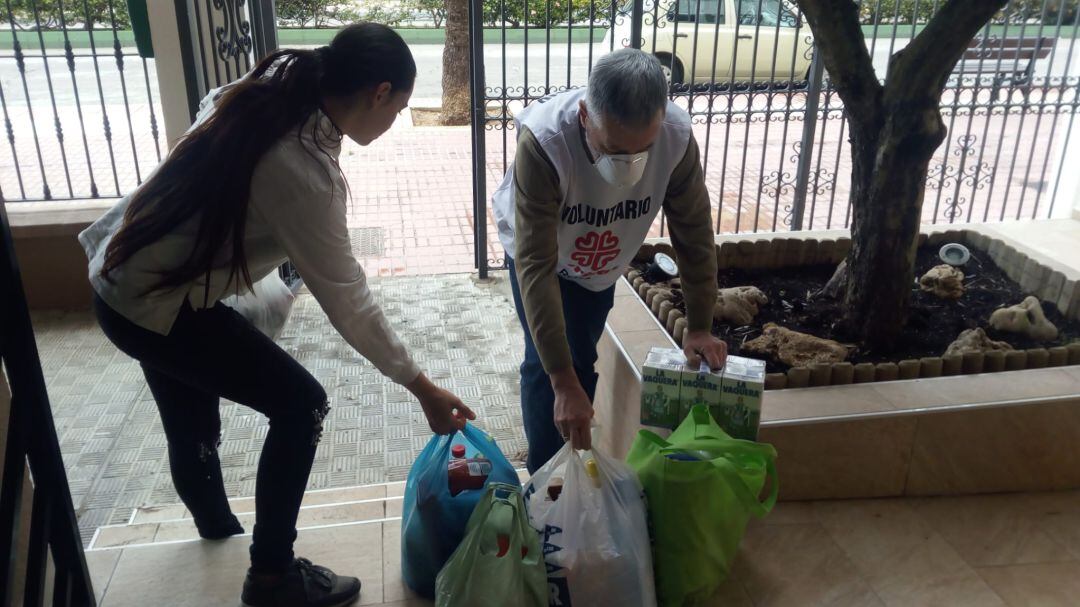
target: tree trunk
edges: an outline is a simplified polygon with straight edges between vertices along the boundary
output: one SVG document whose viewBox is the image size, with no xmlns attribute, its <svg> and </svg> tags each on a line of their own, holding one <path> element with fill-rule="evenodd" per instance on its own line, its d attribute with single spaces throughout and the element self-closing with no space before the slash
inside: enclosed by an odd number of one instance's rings
<svg viewBox="0 0 1080 607">
<path fill-rule="evenodd" d="M 904 328 L 914 277 L 914 266 L 925 186 L 925 176 L 934 151 L 945 137 L 946 131 L 937 108 L 937 100 L 930 94 L 924 111 L 897 111 L 887 107 L 883 114 L 888 117 L 880 131 L 852 137 L 852 189 L 850 203 L 854 211 L 852 226 L 852 249 L 847 258 L 848 275 L 846 283 L 846 326 L 856 338 L 872 347 L 890 345 Z"/>
<path fill-rule="evenodd" d="M 469 22 L 468 0 L 446 0 L 446 41 L 443 53 L 443 69 L 442 84 L 443 90 L 441 123 L 448 126 L 455 125 L 466 125 L 470 123 L 471 103 L 470 77 Z"/>
</svg>

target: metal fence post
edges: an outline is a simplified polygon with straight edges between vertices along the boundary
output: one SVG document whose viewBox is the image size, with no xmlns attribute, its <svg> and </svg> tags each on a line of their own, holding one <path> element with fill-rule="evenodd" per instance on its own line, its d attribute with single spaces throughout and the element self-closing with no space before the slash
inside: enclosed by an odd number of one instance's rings
<svg viewBox="0 0 1080 607">
<path fill-rule="evenodd" d="M 810 174 L 813 156 L 815 134 L 817 125 L 819 101 L 824 73 L 824 66 L 820 54 L 815 48 L 811 63 L 803 130 L 796 173 L 796 183 L 792 208 L 791 231 L 802 231 L 803 226 L 808 187 L 810 187 Z"/>
<path fill-rule="evenodd" d="M 278 49 L 275 0 L 256 0 L 251 3 L 251 10 L 253 30 L 253 48 L 256 62 Z"/>
<path fill-rule="evenodd" d="M 644 0 L 633 0 L 631 18 L 631 38 L 630 43 L 632 48 L 641 49 L 643 42 L 643 32 Z"/>
<path fill-rule="evenodd" d="M 472 118 L 471 123 L 472 139 L 474 235 L 474 258 L 480 279 L 488 278 L 486 175 L 486 144 L 485 140 L 486 120 L 483 24 L 483 11 L 482 0 L 469 0 L 470 70 Z"/>
</svg>

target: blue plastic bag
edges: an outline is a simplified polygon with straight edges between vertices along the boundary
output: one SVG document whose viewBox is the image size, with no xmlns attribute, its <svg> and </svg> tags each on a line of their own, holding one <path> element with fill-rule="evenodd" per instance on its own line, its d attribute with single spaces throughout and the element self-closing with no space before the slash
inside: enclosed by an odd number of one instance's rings
<svg viewBox="0 0 1080 607">
<path fill-rule="evenodd" d="M 437 575 L 464 537 L 468 521 L 478 503 L 491 483 L 504 483 L 520 487 L 520 481 L 513 467 L 500 450 L 493 438 L 474 426 L 467 423 L 463 431 L 443 436 L 435 435 L 417 458 L 410 470 L 404 494 L 401 545 L 402 574 L 405 582 L 413 591 L 427 598 L 434 598 Z M 452 447 L 455 443 L 465 445 L 467 459 L 481 455 L 491 461 L 492 469 L 484 488 L 464 491 L 455 496 L 450 494 L 447 468 Z"/>
</svg>

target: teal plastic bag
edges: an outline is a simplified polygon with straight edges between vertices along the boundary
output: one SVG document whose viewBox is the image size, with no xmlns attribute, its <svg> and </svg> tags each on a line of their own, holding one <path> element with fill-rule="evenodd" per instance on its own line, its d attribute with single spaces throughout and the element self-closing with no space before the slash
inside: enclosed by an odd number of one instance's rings
<svg viewBox="0 0 1080 607">
<path fill-rule="evenodd" d="M 485 494 L 485 489 L 466 490 L 455 496 L 450 493 L 447 468 L 452 446 L 459 444 L 466 446 L 466 458 L 482 454 L 493 466 L 485 484 L 501 483 L 519 486 L 517 473 L 501 451 L 493 438 L 468 422 L 462 431 L 443 436 L 434 435 L 415 461 L 409 473 L 404 494 L 401 539 L 401 558 L 403 579 L 412 590 L 427 598 L 434 598 L 436 576 L 465 535 L 466 527 L 477 504 Z"/>
<path fill-rule="evenodd" d="M 771 445 L 732 438 L 723 431 L 704 406 L 698 405 L 667 440 L 649 431 L 640 430 L 626 461 L 637 472 L 648 500 L 657 596 L 659 605 L 675 607 L 709 601 L 727 576 L 750 516 L 764 517 L 774 506 L 779 493 L 775 466 L 776 452 Z M 759 498 L 767 482 L 771 482 L 764 501 Z"/>
<path fill-rule="evenodd" d="M 530 527 L 519 485 L 491 484 L 469 520 L 466 536 L 436 578 L 436 607 L 544 607 L 548 605 L 547 579 L 538 534 Z"/>
</svg>

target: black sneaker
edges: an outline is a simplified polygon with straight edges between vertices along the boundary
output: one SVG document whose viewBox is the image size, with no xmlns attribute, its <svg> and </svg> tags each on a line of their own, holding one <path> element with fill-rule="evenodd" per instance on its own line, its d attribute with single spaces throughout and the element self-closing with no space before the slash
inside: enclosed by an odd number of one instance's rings
<svg viewBox="0 0 1080 607">
<path fill-rule="evenodd" d="M 360 595 L 361 583 L 357 578 L 338 576 L 327 568 L 315 565 L 309 559 L 297 558 L 288 569 L 284 576 L 272 584 L 264 584 L 256 581 L 249 569 L 244 585 L 241 599 L 243 607 L 340 607 L 351 604 Z"/>
</svg>

